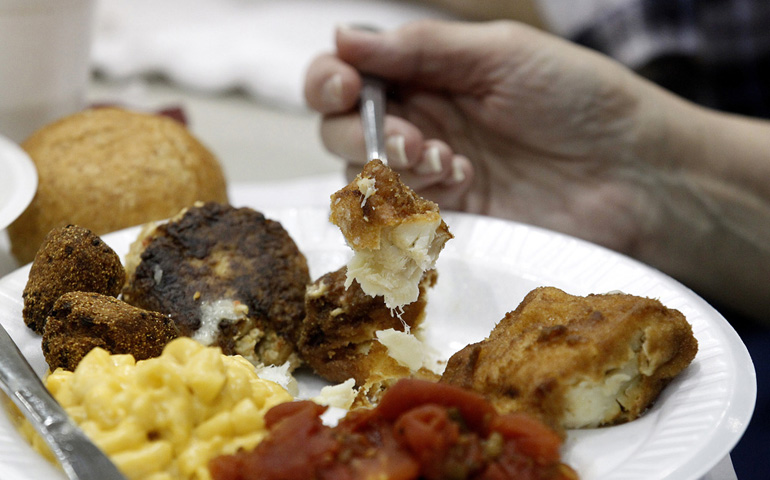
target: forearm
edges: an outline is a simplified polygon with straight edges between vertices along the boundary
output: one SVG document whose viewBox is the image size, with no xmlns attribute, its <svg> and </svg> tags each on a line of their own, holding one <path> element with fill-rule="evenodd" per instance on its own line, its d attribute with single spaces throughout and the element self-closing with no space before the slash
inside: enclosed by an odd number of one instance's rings
<svg viewBox="0 0 770 480">
<path fill-rule="evenodd" d="M 770 123 L 711 111 L 679 100 L 671 100 L 659 118 L 665 130 L 660 131 L 660 150 L 652 161 L 656 163 L 656 191 L 652 196 L 655 215 L 650 223 L 655 226 L 645 253 L 647 260 L 681 280 L 710 299 L 739 310 L 755 318 L 770 321 L 770 298 L 766 281 L 770 276 Z"/>
</svg>

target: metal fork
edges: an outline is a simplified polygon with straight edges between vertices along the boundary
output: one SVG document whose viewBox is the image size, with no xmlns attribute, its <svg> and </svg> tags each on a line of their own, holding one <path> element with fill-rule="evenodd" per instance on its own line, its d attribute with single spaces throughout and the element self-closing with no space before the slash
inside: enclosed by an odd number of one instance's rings
<svg viewBox="0 0 770 480">
<path fill-rule="evenodd" d="M 360 96 L 360 110 L 364 131 L 364 135 L 367 153 L 367 160 L 379 159 L 387 165 L 387 156 L 384 137 L 384 122 L 386 98 L 384 80 L 368 75 L 362 75 L 362 88 Z M 377 32 L 378 28 L 367 25 L 354 25 L 359 29 Z"/>
<path fill-rule="evenodd" d="M 385 149 L 384 130 L 385 94 L 385 90 L 384 83 L 381 79 L 369 76 L 362 76 L 363 83 L 361 93 L 360 110 L 364 131 L 364 135 L 367 153 L 367 160 L 379 159 L 385 164 L 387 164 L 387 154 Z"/>
</svg>

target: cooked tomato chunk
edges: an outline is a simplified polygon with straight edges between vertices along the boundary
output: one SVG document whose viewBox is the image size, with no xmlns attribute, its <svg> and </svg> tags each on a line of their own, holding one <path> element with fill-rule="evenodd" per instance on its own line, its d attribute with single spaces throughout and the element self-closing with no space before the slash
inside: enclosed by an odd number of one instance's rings
<svg viewBox="0 0 770 480">
<path fill-rule="evenodd" d="M 308 401 L 295 402 L 276 406 L 266 414 L 266 424 L 270 433 L 253 451 L 220 457 L 212 461 L 210 468 L 214 480 L 358 480 L 378 478 L 392 480 L 458 480 L 473 479 L 496 480 L 573 480 L 578 478 L 572 469 L 561 463 L 559 453 L 562 438 L 539 421 L 522 414 L 498 415 L 490 404 L 480 395 L 453 386 L 405 378 L 388 390 L 376 408 L 349 412 L 335 427 L 324 426 L 320 417 L 325 408 Z"/>
</svg>

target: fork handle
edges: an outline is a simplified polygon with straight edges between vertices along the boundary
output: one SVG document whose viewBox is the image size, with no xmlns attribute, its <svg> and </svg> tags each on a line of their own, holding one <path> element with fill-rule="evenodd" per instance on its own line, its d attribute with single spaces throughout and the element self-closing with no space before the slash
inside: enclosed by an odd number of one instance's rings
<svg viewBox="0 0 770 480">
<path fill-rule="evenodd" d="M 367 160 L 379 159 L 385 164 L 387 164 L 387 154 L 385 150 L 384 129 L 385 101 L 386 103 L 385 87 L 384 82 L 378 78 L 364 75 L 362 78 L 362 85 L 360 106 L 360 110 L 364 131 L 364 135 L 367 153 Z"/>
</svg>

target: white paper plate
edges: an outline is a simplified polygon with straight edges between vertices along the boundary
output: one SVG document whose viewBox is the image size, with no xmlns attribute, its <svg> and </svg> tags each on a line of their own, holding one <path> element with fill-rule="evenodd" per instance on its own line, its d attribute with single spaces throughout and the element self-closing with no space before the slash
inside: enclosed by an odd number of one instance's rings
<svg viewBox="0 0 770 480">
<path fill-rule="evenodd" d="M 697 480 L 729 453 L 746 428 L 753 411 L 756 394 L 756 381 L 752 363 L 744 344 L 722 316 L 689 289 L 657 271 L 628 258 L 571 237 L 520 224 L 471 215 L 450 213 L 443 216 L 456 237 L 448 243 L 437 265 L 440 280 L 430 294 L 426 321 L 428 342 L 447 357 L 468 343 L 484 338 L 505 313 L 515 308 L 527 292 L 538 286 L 553 285 L 573 294 L 601 293 L 615 290 L 660 299 L 665 305 L 681 310 L 692 324 L 700 349 L 692 365 L 669 385 L 653 408 L 637 421 L 615 427 L 569 432 L 563 451 L 564 460 L 577 470 L 582 480 Z M 282 221 L 308 259 L 313 278 L 340 267 L 351 254 L 337 228 L 328 222 L 328 212 L 323 209 L 285 209 L 265 212 L 268 217 Z M 29 272 L 26 266 L 0 280 L 0 320 L 39 373 L 46 369 L 40 350 L 40 339 L 23 326 L 21 294 Z M 0 468 L 4 480 L 63 477 L 22 442 L 6 417 L 0 414 Z M 125 253 L 138 232 L 135 228 L 103 237 L 120 255 Z"/>
<path fill-rule="evenodd" d="M 36 169 L 32 161 L 26 153 L 16 144 L 0 135 L 0 231 L 9 225 L 22 213 L 32 200 L 36 191 L 38 179 Z"/>
</svg>

